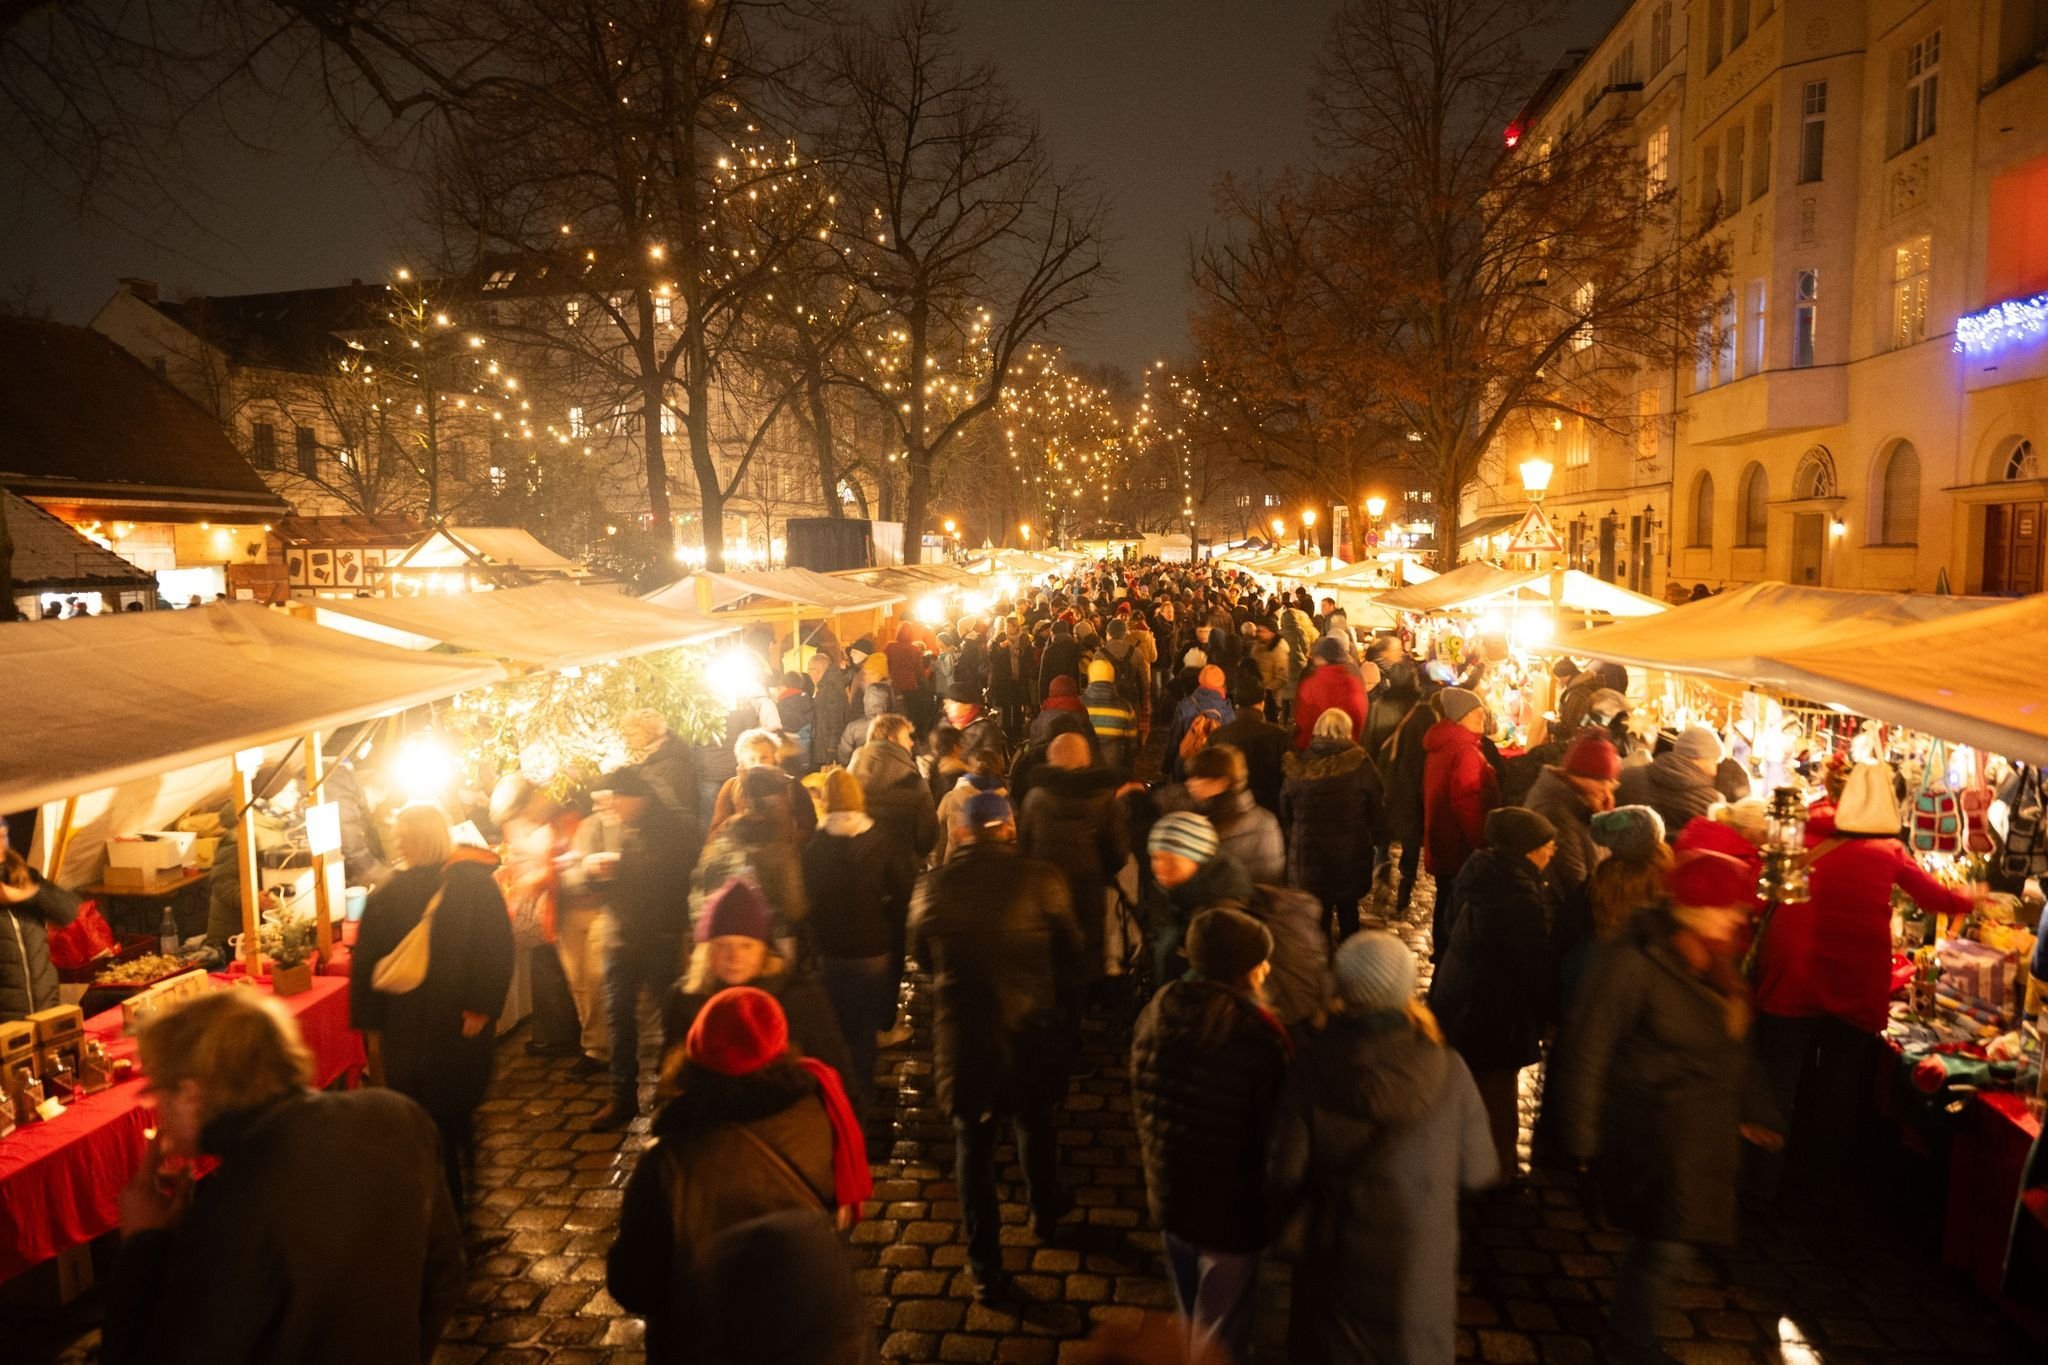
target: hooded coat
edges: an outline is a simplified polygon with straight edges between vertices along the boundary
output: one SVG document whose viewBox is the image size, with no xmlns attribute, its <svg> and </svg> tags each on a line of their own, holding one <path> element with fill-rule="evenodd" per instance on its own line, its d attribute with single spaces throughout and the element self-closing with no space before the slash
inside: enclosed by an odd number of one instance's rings
<svg viewBox="0 0 2048 1365">
<path fill-rule="evenodd" d="M 620 1305 L 646 1319 L 647 1360 L 669 1365 L 705 1359 L 695 1320 L 682 1309 L 691 1302 L 697 1263 L 716 1234 L 769 1213 L 804 1210 L 829 1213 L 834 1199 L 833 1130 L 815 1078 L 795 1065 L 775 1065 L 742 1078 L 713 1077 L 701 1093 L 686 1093 L 667 1104 L 653 1120 L 653 1144 L 643 1152 L 625 1188 L 616 1237 L 607 1258 L 607 1289 Z"/>
<path fill-rule="evenodd" d="M 1286 832 L 1288 884 L 1312 893 L 1328 908 L 1354 905 L 1371 891 L 1375 847 L 1381 826 L 1383 795 L 1378 774 L 1362 748 L 1345 740 L 1317 739 L 1302 753 L 1288 755 L 1285 764 L 1286 779 L 1281 793 L 1281 822 Z"/>
<path fill-rule="evenodd" d="M 1024 799 L 1018 823 L 1018 852 L 1058 867 L 1067 879 L 1071 907 L 1085 946 L 1079 979 L 1089 982 L 1102 976 L 1107 888 L 1131 853 L 1122 807 L 1114 798 L 1121 776 L 1103 767 L 1071 770 L 1047 766 L 1040 769 L 1029 794 Z"/>
<path fill-rule="evenodd" d="M 1642 804 L 1658 812 L 1667 831 L 1680 831 L 1691 819 L 1706 815 L 1709 809 L 1723 800 L 1712 775 L 1674 749 L 1655 756 L 1648 764 L 1624 767 L 1615 799 L 1617 805 Z"/>
<path fill-rule="evenodd" d="M 929 788 L 910 753 L 896 743 L 866 743 L 857 751 L 848 769 L 862 787 L 867 812 L 884 835 L 893 856 L 913 877 L 937 841 L 937 816 Z"/>
<path fill-rule="evenodd" d="M 1324 711 L 1332 708 L 1342 710 L 1351 718 L 1353 739 L 1358 740 L 1366 734 L 1367 696 L 1360 673 L 1343 663 L 1318 662 L 1314 668 L 1301 676 L 1296 690 L 1294 747 L 1298 751 L 1308 749 L 1313 739 L 1313 726 Z"/>
<path fill-rule="evenodd" d="M 1288 1065 L 1290 1048 L 1279 1022 L 1256 1002 L 1220 983 L 1192 977 L 1166 985 L 1148 1004 L 1136 1023 L 1131 1054 L 1131 1096 L 1153 1225 L 1204 1249 L 1244 1254 L 1259 1250 L 1269 1239 L 1269 1214 L 1265 1193 L 1265 1161 L 1269 1127 Z"/>
<path fill-rule="evenodd" d="M 962 847 L 919 882 L 908 933 L 914 959 L 933 977 L 934 1078 L 939 1105 L 949 1116 L 975 1118 L 992 1113 L 1005 1115 L 1055 1100 L 1064 1091 L 1067 1024 L 1062 1008 L 1079 979 L 1084 939 L 1070 907 L 1066 877 L 1052 864 L 1019 856 L 1014 845 L 979 841 Z"/>
<path fill-rule="evenodd" d="M 1537 776 L 1521 804 L 1544 816 L 1557 831 L 1557 849 L 1547 873 L 1557 889 L 1565 912 L 1577 919 L 1586 916 L 1588 887 L 1592 873 L 1599 860 L 1599 849 L 1592 837 L 1590 822 L 1593 813 L 1562 769 L 1548 766 Z"/>
<path fill-rule="evenodd" d="M 1468 857 L 1484 843 L 1484 818 L 1498 804 L 1498 779 L 1482 748 L 1480 736 L 1457 722 L 1445 720 L 1432 724 L 1423 737 L 1425 757 L 1422 788 L 1424 859 L 1426 869 L 1441 884 L 1454 880 Z"/>
<path fill-rule="evenodd" d="M 895 692 L 885 683 L 871 683 L 863 690 L 860 697 L 861 715 L 848 721 L 841 730 L 836 750 L 838 763 L 842 766 L 851 767 L 857 751 L 867 743 L 869 727 L 874 719 L 898 710 Z"/>
<path fill-rule="evenodd" d="M 73 922 L 80 912 L 79 898 L 28 869 L 35 890 L 22 901 L 0 900 L 0 1021 L 21 1019 L 36 1011 L 59 1004 L 59 978 L 48 951 L 47 932 L 51 926 L 61 928 Z"/>
<path fill-rule="evenodd" d="M 1526 858 L 1490 848 L 1477 851 L 1465 864 L 1450 895 L 1439 896 L 1435 927 L 1438 962 L 1429 997 L 1448 1041 L 1474 1070 L 1518 1069 L 1540 1060 L 1542 1035 L 1554 1016 L 1557 970 L 1549 930 L 1556 913 L 1556 895 L 1544 873 Z"/>
<path fill-rule="evenodd" d="M 1403 1014 L 1339 1015 L 1304 1037 L 1275 1122 L 1270 1177 L 1275 1202 L 1296 1211 L 1289 1227 L 1297 1230 L 1288 1358 L 1292 1365 L 1354 1365 L 1358 1362 L 1399 1361 L 1414 1365 L 1449 1365 L 1455 1356 L 1460 1193 L 1493 1184 L 1499 1169 L 1483 1106 L 1469 1071 L 1457 1053 L 1418 1034 Z"/>
<path fill-rule="evenodd" d="M 842 666 L 835 664 L 828 667 L 814 687 L 811 755 L 813 768 L 822 768 L 839 760 L 839 743 L 847 730 L 851 708 L 849 692 L 854 675 Z"/>
<path fill-rule="evenodd" d="M 1219 795 L 1192 807 L 1215 827 L 1222 851 L 1238 861 L 1254 883 L 1282 884 L 1285 880 L 1288 848 L 1277 815 L 1256 804 L 1248 787 Z"/>
<path fill-rule="evenodd" d="M 1221 851 L 1201 866 L 1189 880 L 1169 890 L 1148 874 L 1142 877 L 1140 917 L 1155 954 L 1155 982 L 1163 983 L 1180 975 L 1186 969 L 1180 950 L 1193 917 L 1203 910 L 1219 906 L 1241 907 L 1251 900 L 1255 889 L 1243 866 Z"/>
<path fill-rule="evenodd" d="M 1637 914 L 1619 938 L 1600 948 L 1566 1029 L 1561 1052 L 1566 1064 L 1547 1083 L 1545 1106 L 1557 1118 L 1557 1134 L 1566 1158 L 1592 1162 L 1609 1220 L 1646 1238 L 1727 1246 L 1735 1241 L 1742 1122 L 1779 1130 L 1781 1124 L 1761 1069 L 1753 1064 L 1743 1037 L 1731 1035 L 1726 1001 L 1691 969 L 1672 942 L 1676 927 L 1667 906 Z"/>
</svg>

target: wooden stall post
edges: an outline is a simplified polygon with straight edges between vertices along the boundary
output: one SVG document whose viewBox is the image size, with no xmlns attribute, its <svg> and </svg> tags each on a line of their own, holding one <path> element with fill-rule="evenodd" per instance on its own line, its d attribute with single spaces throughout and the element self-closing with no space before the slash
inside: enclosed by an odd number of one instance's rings
<svg viewBox="0 0 2048 1365">
<path fill-rule="evenodd" d="M 239 870 L 241 883 L 242 925 L 242 958 L 247 972 L 252 978 L 260 972 L 262 959 L 260 936 L 259 902 L 261 874 L 256 838 L 254 778 L 262 762 L 263 749 L 259 746 L 237 751 L 234 756 Z"/>
<path fill-rule="evenodd" d="M 319 842 L 310 839 L 310 812 L 309 807 L 309 842 L 312 846 L 317 961 L 324 968 L 332 949 L 332 907 L 329 865 L 335 854 Z M 328 800 L 323 790 L 325 775 L 318 732 L 312 732 L 305 737 L 307 795 L 309 806 L 325 804 Z"/>
<path fill-rule="evenodd" d="M 78 797 L 74 794 L 65 799 L 60 824 L 55 838 L 49 842 L 48 862 L 43 871 L 44 879 L 54 882 L 60 877 L 74 832 Z"/>
</svg>

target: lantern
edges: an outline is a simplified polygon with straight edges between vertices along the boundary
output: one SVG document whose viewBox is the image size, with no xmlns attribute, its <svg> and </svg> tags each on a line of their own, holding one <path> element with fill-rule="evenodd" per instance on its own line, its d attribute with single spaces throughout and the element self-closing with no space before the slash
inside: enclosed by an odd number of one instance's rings
<svg viewBox="0 0 2048 1365">
<path fill-rule="evenodd" d="M 1767 815 L 1765 837 L 1761 850 L 1764 863 L 1758 889 L 1769 900 L 1783 904 L 1803 903 L 1809 899 L 1810 890 L 1805 841 L 1807 811 L 1798 788 L 1782 786 L 1774 790 Z"/>
</svg>

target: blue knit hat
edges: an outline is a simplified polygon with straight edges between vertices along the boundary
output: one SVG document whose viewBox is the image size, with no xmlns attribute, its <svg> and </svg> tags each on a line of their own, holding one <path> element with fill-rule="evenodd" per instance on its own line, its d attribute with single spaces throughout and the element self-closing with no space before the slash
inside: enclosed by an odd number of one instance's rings
<svg viewBox="0 0 2048 1365">
<path fill-rule="evenodd" d="M 1014 815 L 1012 805 L 1002 790 L 989 790 L 980 792 L 967 802 L 965 813 L 969 824 L 977 829 L 1013 823 Z"/>
<path fill-rule="evenodd" d="M 1350 936 L 1338 948 L 1333 960 L 1333 971 L 1340 996 L 1348 1007 L 1359 1012 L 1374 1013 L 1402 1008 L 1414 998 L 1418 971 L 1413 953 L 1400 939 L 1384 931 L 1364 930 Z"/>
<path fill-rule="evenodd" d="M 1148 850 L 1153 853 L 1164 852 L 1177 854 L 1203 865 L 1215 857 L 1220 847 L 1218 835 L 1208 819 L 1194 812 L 1178 811 L 1165 814 L 1153 825 L 1147 841 Z"/>
</svg>

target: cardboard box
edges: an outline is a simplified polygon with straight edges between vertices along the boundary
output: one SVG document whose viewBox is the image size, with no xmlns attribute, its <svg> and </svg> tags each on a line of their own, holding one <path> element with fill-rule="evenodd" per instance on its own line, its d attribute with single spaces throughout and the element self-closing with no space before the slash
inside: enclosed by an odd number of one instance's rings
<svg viewBox="0 0 2048 1365">
<path fill-rule="evenodd" d="M 30 1014 L 25 1021 L 33 1027 L 35 1042 L 39 1046 L 82 1036 L 84 1016 L 78 1005 L 58 1005 Z"/>
<path fill-rule="evenodd" d="M 165 869 L 110 866 L 106 870 L 103 882 L 108 887 L 146 891 L 168 886 L 178 880 L 183 873 L 182 867 L 175 866 Z"/>
<path fill-rule="evenodd" d="M 163 843 L 168 843 L 174 848 L 177 865 L 183 866 L 192 864 L 194 846 L 199 835 L 194 832 L 174 830 L 166 831 L 142 831 L 144 838 Z"/>
<path fill-rule="evenodd" d="M 132 837 L 123 837 L 108 842 L 106 846 L 110 883 L 116 870 L 135 870 L 154 875 L 155 879 L 162 880 L 174 875 L 184 864 L 184 857 L 179 845 L 171 841 Z"/>
</svg>

